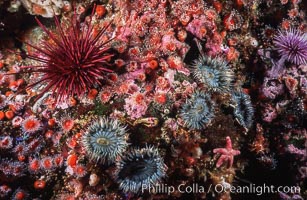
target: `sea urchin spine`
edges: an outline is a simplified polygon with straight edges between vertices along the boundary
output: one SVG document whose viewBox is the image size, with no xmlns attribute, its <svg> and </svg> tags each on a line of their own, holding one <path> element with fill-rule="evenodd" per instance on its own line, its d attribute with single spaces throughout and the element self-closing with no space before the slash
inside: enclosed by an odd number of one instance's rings
<svg viewBox="0 0 307 200">
<path fill-rule="evenodd" d="M 279 31 L 278 35 L 275 36 L 274 41 L 275 46 L 276 50 L 280 53 L 281 59 L 287 60 L 288 62 L 293 63 L 298 65 L 303 64 L 307 64 L 307 34 L 302 32 L 297 29 L 291 29 L 288 31 Z"/>
<path fill-rule="evenodd" d="M 38 24 L 52 41 L 52 42 L 46 40 L 42 42 L 42 48 L 28 43 L 25 43 L 37 51 L 37 53 L 29 53 L 26 57 L 33 60 L 39 61 L 42 65 L 27 66 L 23 68 L 30 70 L 24 72 L 35 73 L 40 73 L 41 77 L 39 80 L 27 86 L 31 88 L 37 85 L 46 85 L 42 90 L 38 96 L 37 99 L 41 97 L 45 92 L 51 91 L 58 102 L 61 101 L 65 101 L 67 97 L 71 97 L 75 95 L 82 96 L 94 86 L 103 84 L 101 81 L 104 77 L 106 72 L 111 72 L 113 71 L 105 67 L 110 65 L 107 61 L 113 56 L 108 53 L 109 47 L 106 46 L 112 39 L 105 41 L 101 40 L 103 35 L 110 24 L 105 27 L 98 32 L 97 35 L 93 33 L 93 27 L 90 20 L 87 26 L 82 26 L 75 13 L 70 22 L 71 27 L 69 27 L 67 33 L 65 31 L 60 23 L 59 19 L 55 16 L 55 22 L 58 34 L 55 34 L 50 31 L 36 18 Z M 92 12 L 91 19 L 93 14 Z"/>
</svg>

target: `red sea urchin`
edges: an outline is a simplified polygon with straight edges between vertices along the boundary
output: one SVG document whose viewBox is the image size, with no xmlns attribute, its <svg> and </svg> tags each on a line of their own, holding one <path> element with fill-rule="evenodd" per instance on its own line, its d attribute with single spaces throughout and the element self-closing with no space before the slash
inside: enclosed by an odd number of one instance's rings
<svg viewBox="0 0 307 200">
<path fill-rule="evenodd" d="M 38 24 L 48 36 L 50 40 L 46 40 L 42 42 L 42 48 L 26 43 L 37 51 L 37 53 L 28 53 L 27 58 L 41 62 L 43 65 L 27 66 L 23 68 L 29 69 L 29 73 L 37 73 L 41 74 L 41 78 L 37 81 L 27 86 L 29 88 L 39 85 L 44 85 L 44 88 L 40 92 L 37 99 L 41 97 L 46 91 L 52 91 L 53 95 L 58 102 L 66 99 L 75 95 L 80 96 L 84 96 L 85 92 L 97 85 L 101 85 L 101 82 L 106 72 L 111 72 L 113 71 L 105 67 L 110 65 L 107 61 L 113 56 L 108 52 L 110 48 L 106 46 L 112 39 L 112 38 L 105 41 L 101 40 L 103 35 L 110 24 L 101 29 L 97 34 L 94 34 L 93 27 L 90 20 L 86 26 L 82 26 L 75 13 L 70 20 L 70 26 L 66 32 L 60 23 L 59 19 L 55 16 L 55 23 L 57 31 L 57 35 L 50 31 L 36 18 Z M 92 19 L 93 14 L 92 12 L 91 19 Z"/>
</svg>

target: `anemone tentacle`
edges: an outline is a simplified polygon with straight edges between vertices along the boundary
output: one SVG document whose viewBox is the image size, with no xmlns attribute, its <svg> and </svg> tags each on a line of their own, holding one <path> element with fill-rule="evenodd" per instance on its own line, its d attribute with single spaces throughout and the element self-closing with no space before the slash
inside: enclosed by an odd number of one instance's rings
<svg viewBox="0 0 307 200">
<path fill-rule="evenodd" d="M 147 147 L 139 149 L 140 148 L 134 148 L 129 151 L 121 160 L 117 162 L 117 169 L 115 173 L 116 179 L 119 184 L 120 189 L 121 189 L 125 192 L 131 192 L 135 193 L 139 192 L 141 188 L 149 188 L 154 186 L 161 181 L 162 178 L 166 176 L 167 166 L 164 164 L 163 159 L 159 153 L 158 149 L 152 146 Z"/>
<path fill-rule="evenodd" d="M 234 75 L 232 70 L 228 67 L 227 63 L 223 59 L 218 57 L 214 58 L 209 57 L 205 56 L 201 56 L 196 60 L 195 60 L 193 65 L 192 66 L 192 70 L 194 78 L 200 83 L 204 85 L 209 91 L 220 92 L 228 92 L 231 88 Z"/>
<path fill-rule="evenodd" d="M 234 115 L 241 125 L 246 128 L 250 128 L 252 126 L 253 122 L 254 113 L 254 109 L 251 102 L 250 96 L 242 92 L 236 92 L 232 93 L 232 100 L 235 105 L 234 111 Z"/>
<path fill-rule="evenodd" d="M 107 164 L 115 162 L 116 159 L 121 156 L 123 152 L 124 152 L 128 145 L 127 141 L 128 135 L 126 132 L 126 127 L 117 120 L 112 120 L 105 118 L 100 118 L 99 120 L 94 122 L 88 129 L 84 136 L 82 138 L 82 143 L 85 148 L 86 152 L 90 159 L 94 160 L 98 162 L 107 163 Z"/>
<path fill-rule="evenodd" d="M 184 122 L 187 127 L 191 129 L 200 129 L 205 128 L 205 126 L 209 124 L 214 117 L 215 115 L 215 103 L 211 100 L 211 96 L 202 92 L 196 91 L 192 96 L 191 98 L 187 100 L 180 111 L 180 115 Z"/>
</svg>

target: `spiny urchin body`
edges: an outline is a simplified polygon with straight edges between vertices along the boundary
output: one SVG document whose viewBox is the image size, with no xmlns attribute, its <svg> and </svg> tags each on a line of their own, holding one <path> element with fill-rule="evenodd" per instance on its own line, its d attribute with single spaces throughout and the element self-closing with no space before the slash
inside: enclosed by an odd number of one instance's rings
<svg viewBox="0 0 307 200">
<path fill-rule="evenodd" d="M 180 110 L 180 115 L 184 122 L 186 127 L 190 129 L 200 129 L 205 128 L 205 126 L 211 122 L 215 115 L 215 105 L 213 101 L 211 100 L 211 96 L 207 94 L 205 94 L 201 92 L 196 91 L 192 96 L 191 98 L 187 100 L 185 104 L 182 107 L 181 112 Z"/>
<path fill-rule="evenodd" d="M 276 49 L 279 53 L 282 59 L 283 59 L 291 63 L 297 64 L 298 65 L 303 64 L 307 64 L 307 33 L 302 33 L 300 30 L 296 29 L 291 29 L 287 31 L 283 31 L 279 30 L 278 36 L 277 34 L 274 39 L 274 44 Z"/>
<path fill-rule="evenodd" d="M 232 94 L 232 101 L 234 104 L 234 115 L 238 121 L 243 127 L 248 129 L 249 128 L 251 127 L 253 123 L 254 109 L 251 102 L 250 96 L 242 92 L 235 92 L 233 93 Z"/>
<path fill-rule="evenodd" d="M 151 146 L 152 147 L 148 147 L 140 149 L 136 148 L 129 151 L 117 164 L 117 169 L 115 173 L 116 179 L 119 184 L 120 189 L 121 189 L 125 192 L 131 192 L 135 193 L 139 192 L 143 188 L 149 188 L 154 186 L 160 182 L 163 177 L 165 177 L 167 169 L 167 166 L 164 164 L 163 159 L 160 155 L 158 149 Z"/>
<path fill-rule="evenodd" d="M 228 66 L 226 62 L 221 58 L 213 58 L 205 56 L 201 56 L 196 60 L 195 60 L 193 65 L 192 66 L 192 70 L 194 77 L 197 81 L 205 86 L 209 91 L 220 92 L 226 92 L 230 90 L 234 76 L 233 72 Z"/>
<path fill-rule="evenodd" d="M 119 157 L 120 157 L 127 147 L 128 145 L 127 141 L 128 135 L 126 132 L 126 127 L 117 120 L 113 120 L 105 118 L 100 118 L 99 120 L 94 122 L 88 129 L 82 139 L 82 143 L 85 148 L 87 155 L 93 160 L 97 161 L 101 161 L 104 163 L 112 163 Z"/>
<path fill-rule="evenodd" d="M 109 48 L 106 45 L 112 40 L 103 41 L 102 38 L 103 34 L 110 24 L 94 35 L 94 30 L 91 21 L 87 24 L 82 26 L 75 13 L 70 22 L 71 27 L 65 30 L 56 16 L 55 18 L 55 22 L 57 30 L 57 35 L 49 31 L 37 18 L 37 22 L 51 40 L 46 40 L 42 42 L 42 47 L 35 46 L 31 44 L 25 43 L 37 51 L 34 53 L 29 53 L 26 57 L 33 60 L 39 61 L 41 65 L 27 66 L 23 68 L 29 69 L 28 73 L 39 73 L 41 76 L 39 80 L 29 85 L 28 88 L 31 88 L 35 86 L 44 86 L 37 98 L 39 98 L 48 91 L 52 91 L 53 96 L 55 97 L 57 101 L 63 101 L 75 95 L 79 97 L 85 95 L 86 91 L 88 91 L 96 85 L 102 85 L 102 80 L 107 72 L 112 72 L 112 70 L 108 69 L 109 64 L 108 61 L 112 55 L 108 53 Z"/>
</svg>

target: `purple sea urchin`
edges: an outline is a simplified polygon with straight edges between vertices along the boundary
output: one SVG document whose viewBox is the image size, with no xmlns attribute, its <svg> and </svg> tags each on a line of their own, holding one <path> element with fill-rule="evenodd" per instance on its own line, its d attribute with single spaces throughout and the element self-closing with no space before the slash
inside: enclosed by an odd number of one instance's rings
<svg viewBox="0 0 307 200">
<path fill-rule="evenodd" d="M 81 27 L 81 23 L 77 19 L 76 13 L 70 20 L 71 27 L 65 32 L 58 18 L 55 16 L 55 22 L 58 34 L 56 35 L 50 31 L 36 18 L 37 22 L 51 40 L 53 42 L 43 41 L 41 48 L 28 43 L 26 44 L 35 49 L 39 53 L 31 53 L 27 55 L 27 58 L 38 61 L 43 64 L 34 66 L 29 66 L 25 67 L 30 73 L 37 72 L 41 74 L 41 78 L 32 84 L 28 85 L 28 89 L 37 85 L 45 85 L 37 98 L 41 97 L 46 92 L 51 90 L 57 101 L 63 101 L 69 97 L 76 95 L 78 96 L 82 96 L 93 87 L 96 85 L 101 85 L 101 82 L 106 72 L 111 72 L 113 71 L 105 67 L 109 65 L 108 60 L 112 55 L 108 53 L 109 48 L 105 45 L 112 40 L 102 41 L 102 36 L 110 24 L 102 29 L 94 36 L 91 20 L 87 25 Z"/>
<path fill-rule="evenodd" d="M 307 34 L 302 32 L 297 29 L 291 29 L 288 31 L 283 31 L 279 30 L 278 34 L 274 38 L 274 44 L 276 49 L 279 53 L 282 59 L 286 60 L 287 61 L 298 65 L 303 64 L 307 64 Z"/>
<path fill-rule="evenodd" d="M 117 169 L 115 175 L 116 175 L 116 179 L 119 184 L 120 189 L 121 189 L 125 192 L 131 192 L 135 193 L 139 192 L 141 188 L 147 188 L 153 187 L 160 182 L 163 177 L 165 177 L 167 169 L 167 166 L 164 164 L 163 159 L 160 155 L 158 149 L 152 146 L 140 149 L 136 148 L 129 151 L 117 164 Z"/>
<path fill-rule="evenodd" d="M 242 92 L 235 92 L 233 93 L 232 94 L 232 100 L 235 105 L 234 106 L 234 115 L 238 121 L 243 127 L 248 129 L 249 128 L 252 126 L 254 113 L 254 109 L 251 102 L 250 97 L 250 96 Z"/>
<path fill-rule="evenodd" d="M 209 91 L 220 92 L 224 92 L 229 91 L 230 88 L 232 84 L 233 77 L 234 75 L 232 70 L 228 67 L 226 62 L 221 58 L 217 57 L 218 58 L 213 58 L 205 56 L 201 56 L 196 60 L 195 60 L 193 65 L 192 66 L 192 71 L 194 76 L 197 81 L 205 86 Z"/>
<path fill-rule="evenodd" d="M 215 111 L 214 107 L 215 105 L 212 101 L 210 95 L 202 93 L 203 92 L 196 91 L 192 96 L 191 98 L 187 100 L 185 104 L 182 107 L 181 112 L 180 110 L 180 115 L 184 122 L 186 126 L 190 129 L 201 129 L 205 127 L 214 117 L 215 115 Z"/>
<path fill-rule="evenodd" d="M 92 160 L 101 161 L 104 163 L 113 163 L 116 159 L 118 157 L 122 155 L 128 145 L 127 141 L 128 137 L 126 131 L 126 127 L 117 120 L 113 120 L 105 118 L 100 118 L 99 120 L 94 122 L 88 129 L 86 133 L 83 137 L 82 142 L 87 154 Z"/>
</svg>

